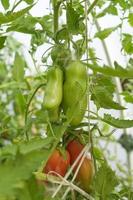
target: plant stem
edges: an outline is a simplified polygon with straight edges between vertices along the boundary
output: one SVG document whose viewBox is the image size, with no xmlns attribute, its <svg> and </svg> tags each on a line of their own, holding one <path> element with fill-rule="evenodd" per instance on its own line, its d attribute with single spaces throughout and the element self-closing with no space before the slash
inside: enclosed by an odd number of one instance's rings
<svg viewBox="0 0 133 200">
<path fill-rule="evenodd" d="M 13 7 L 11 11 L 12 13 L 15 9 L 15 8 L 24 0 L 19 0 Z"/>
<path fill-rule="evenodd" d="M 54 19 L 54 25 L 53 23 L 54 27 L 54 35 L 58 30 L 58 22 L 59 14 L 59 10 L 61 2 L 55 3 L 54 1 L 53 5 Z"/>
<path fill-rule="evenodd" d="M 89 14 L 95 6 L 97 4 L 98 0 L 94 0 L 94 1 L 90 6 L 88 9 L 87 14 Z"/>
<path fill-rule="evenodd" d="M 46 84 L 40 84 L 35 90 L 33 93 L 26 106 L 25 117 L 25 128 L 27 125 L 28 111 L 30 105 L 32 100 L 36 93 L 41 87 L 45 85 Z M 26 127 L 25 134 L 27 141 L 29 141 L 29 136 L 27 130 L 27 129 Z"/>
<path fill-rule="evenodd" d="M 128 171 L 129 181 L 129 185 L 131 189 L 132 186 L 132 174 L 131 165 L 130 154 L 131 153 L 127 152 L 127 164 L 129 169 Z"/>
</svg>

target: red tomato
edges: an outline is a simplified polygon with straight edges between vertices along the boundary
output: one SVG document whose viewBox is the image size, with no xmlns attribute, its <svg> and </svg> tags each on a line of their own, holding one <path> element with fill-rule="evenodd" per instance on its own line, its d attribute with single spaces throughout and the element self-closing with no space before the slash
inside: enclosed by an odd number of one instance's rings
<svg viewBox="0 0 133 200">
<path fill-rule="evenodd" d="M 50 172 L 51 171 L 53 171 L 64 177 L 68 168 L 70 164 L 70 156 L 67 150 L 66 153 L 66 158 L 64 157 L 63 156 L 60 152 L 59 150 L 55 150 L 47 162 L 43 170 L 46 174 Z M 54 172 L 53 175 L 55 175 Z"/>
<path fill-rule="evenodd" d="M 82 188 L 87 191 L 89 191 L 89 187 L 92 180 L 93 174 L 94 173 L 92 160 L 86 157 L 85 156 L 83 163 L 82 163 L 77 175 L 76 179 L 79 183 L 81 187 Z M 77 158 L 80 153 L 84 147 L 83 145 L 76 140 L 72 140 L 72 142 L 71 140 L 67 146 L 67 149 L 70 155 L 70 164 L 72 165 Z M 78 167 L 80 160 L 74 169 L 74 173 L 76 169 L 77 169 L 77 166 Z"/>
<path fill-rule="evenodd" d="M 79 155 L 82 150 L 83 150 L 84 146 L 76 140 L 73 140 L 69 142 L 67 146 L 67 149 L 70 155 L 70 164 L 72 165 L 76 159 Z"/>
</svg>

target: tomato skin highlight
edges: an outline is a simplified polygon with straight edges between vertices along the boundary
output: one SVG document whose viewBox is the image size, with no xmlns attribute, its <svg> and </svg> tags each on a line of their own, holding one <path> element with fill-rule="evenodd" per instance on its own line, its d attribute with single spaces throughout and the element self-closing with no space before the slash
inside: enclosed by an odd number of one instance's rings
<svg viewBox="0 0 133 200">
<path fill-rule="evenodd" d="M 66 153 L 66 157 L 64 158 L 62 154 L 61 154 L 59 150 L 55 150 L 47 162 L 43 170 L 43 172 L 47 174 L 48 173 L 51 171 L 55 172 L 63 177 L 64 177 L 68 168 L 70 164 L 70 156 L 67 150 Z M 52 174 L 56 176 L 56 174 L 54 173 Z"/>
<path fill-rule="evenodd" d="M 62 99 L 62 92 L 63 78 L 63 74 L 62 70 L 58 67 L 53 67 L 50 69 L 49 70 L 47 74 L 47 83 L 45 93 L 44 102 L 44 106 L 46 109 L 51 110 L 58 108 L 61 103 Z"/>
<path fill-rule="evenodd" d="M 89 188 L 93 177 L 94 171 L 93 164 L 92 160 L 86 157 L 85 157 L 78 172 L 76 179 L 76 182 L 77 180 L 79 184 L 81 188 L 82 188 L 86 191 L 89 192 Z M 83 145 L 76 140 L 73 140 L 69 142 L 67 146 L 67 149 L 70 155 L 70 164 L 72 165 L 75 161 L 83 149 L 84 147 L 84 145 Z M 73 171 L 74 172 L 75 172 L 80 162 L 81 158 L 80 159 L 76 165 Z"/>
<path fill-rule="evenodd" d="M 87 70 L 85 65 L 84 65 L 79 61 L 73 61 L 66 67 L 65 72 L 65 79 L 63 87 L 63 101 L 62 103 L 64 112 L 68 119 L 69 119 L 69 116 L 68 111 L 70 110 L 74 110 L 70 124 L 73 126 L 75 126 L 79 124 L 82 120 L 84 116 L 86 110 L 87 104 L 87 81 L 88 79 L 87 74 Z"/>
</svg>

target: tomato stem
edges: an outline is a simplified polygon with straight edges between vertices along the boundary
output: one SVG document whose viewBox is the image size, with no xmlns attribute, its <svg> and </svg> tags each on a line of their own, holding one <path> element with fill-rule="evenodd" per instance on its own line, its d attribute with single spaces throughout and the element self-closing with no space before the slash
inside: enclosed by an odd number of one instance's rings
<svg viewBox="0 0 133 200">
<path fill-rule="evenodd" d="M 25 128 L 26 126 L 25 130 L 25 134 L 27 141 L 29 141 L 29 137 L 27 129 L 26 125 L 27 126 L 28 112 L 31 102 L 33 98 L 37 92 L 41 87 L 45 85 L 46 84 L 40 84 L 35 90 L 29 100 L 26 106 L 25 117 Z"/>
</svg>

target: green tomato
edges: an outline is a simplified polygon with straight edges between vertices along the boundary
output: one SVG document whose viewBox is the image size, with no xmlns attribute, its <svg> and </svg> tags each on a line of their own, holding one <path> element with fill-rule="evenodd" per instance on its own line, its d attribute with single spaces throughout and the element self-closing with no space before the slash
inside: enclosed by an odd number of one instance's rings
<svg viewBox="0 0 133 200">
<path fill-rule="evenodd" d="M 62 70 L 58 67 L 53 67 L 49 69 L 47 75 L 47 83 L 45 92 L 44 101 L 44 107 L 48 110 L 52 110 L 56 108 L 58 108 L 61 103 L 62 99 L 62 92 L 63 78 L 63 74 Z"/>
<path fill-rule="evenodd" d="M 64 112 L 68 119 L 70 117 L 68 113 L 71 113 L 68 111 L 72 111 L 72 115 L 70 124 L 74 126 L 78 125 L 82 120 L 84 116 L 86 110 L 87 104 L 87 79 L 88 81 L 87 74 L 87 70 L 85 65 L 84 65 L 79 61 L 72 61 L 65 70 L 65 80 L 63 88 L 63 104 L 62 102 Z"/>
</svg>

